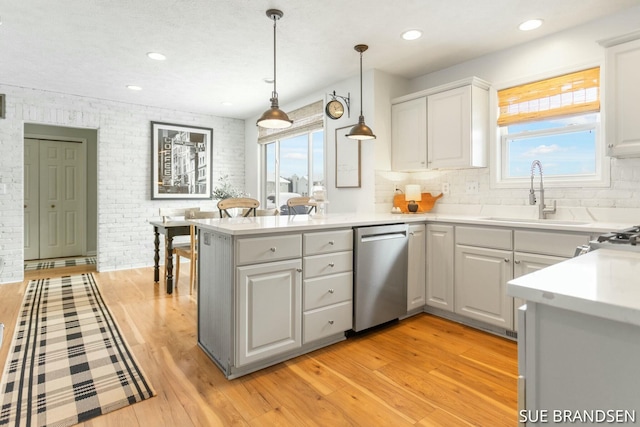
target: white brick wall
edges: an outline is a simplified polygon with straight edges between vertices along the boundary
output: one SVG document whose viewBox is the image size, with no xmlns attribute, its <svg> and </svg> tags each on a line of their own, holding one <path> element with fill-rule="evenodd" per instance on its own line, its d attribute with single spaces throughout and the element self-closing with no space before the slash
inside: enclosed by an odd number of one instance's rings
<svg viewBox="0 0 640 427">
<path fill-rule="evenodd" d="M 213 128 L 213 185 L 221 174 L 228 174 L 234 185 L 244 189 L 244 120 L 239 120 L 101 100 L 31 89 L 0 85 L 0 93 L 6 94 L 6 119 L 0 119 L 0 182 L 7 185 L 7 194 L 0 194 L 0 256 L 6 263 L 0 274 L 0 283 L 9 283 L 23 280 L 23 139 L 25 122 L 70 127 L 98 129 L 98 240 L 97 244 L 98 270 L 105 271 L 153 265 L 153 233 L 148 221 L 157 218 L 159 207 L 200 206 L 207 209 L 216 209 L 213 201 L 151 200 L 151 148 L 150 121 L 156 121 Z"/>
</svg>

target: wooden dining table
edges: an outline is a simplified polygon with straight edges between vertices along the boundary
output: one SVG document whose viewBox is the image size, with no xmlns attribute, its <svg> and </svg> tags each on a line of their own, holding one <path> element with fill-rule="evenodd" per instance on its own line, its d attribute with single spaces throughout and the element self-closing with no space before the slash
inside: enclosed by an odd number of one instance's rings
<svg viewBox="0 0 640 427">
<path fill-rule="evenodd" d="M 172 220 L 166 221 L 158 220 L 149 222 L 154 228 L 154 283 L 159 283 L 160 276 L 159 272 L 160 248 L 160 234 L 165 235 L 166 245 L 165 252 L 172 255 L 173 249 L 173 238 L 177 236 L 190 235 L 190 223 L 185 220 Z M 173 256 L 168 256 L 166 259 L 165 271 L 166 269 L 166 290 L 167 294 L 172 294 L 173 290 Z"/>
</svg>

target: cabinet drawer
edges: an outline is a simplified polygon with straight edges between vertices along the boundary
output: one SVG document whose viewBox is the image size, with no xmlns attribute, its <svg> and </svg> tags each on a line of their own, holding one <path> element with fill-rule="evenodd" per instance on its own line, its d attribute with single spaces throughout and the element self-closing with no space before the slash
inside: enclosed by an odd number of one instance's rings
<svg viewBox="0 0 640 427">
<path fill-rule="evenodd" d="M 516 230 L 514 233 L 514 245 L 516 251 L 556 256 L 565 257 L 573 257 L 577 246 L 587 244 L 590 238 L 586 235 L 563 233 L 549 232 L 527 231 Z"/>
<path fill-rule="evenodd" d="M 244 238 L 238 238 L 236 246 L 236 259 L 238 265 L 247 264 L 259 263 L 301 257 L 302 245 L 302 238 L 301 234 L 296 234 L 292 235 L 272 236 L 266 237 Z"/>
<path fill-rule="evenodd" d="M 304 298 L 304 310 L 309 310 L 353 299 L 352 298 L 353 290 L 353 272 L 343 273 L 304 280 L 304 288 L 303 292 Z"/>
<path fill-rule="evenodd" d="M 478 227 L 456 226 L 455 231 L 455 236 L 456 244 L 508 250 L 512 250 L 512 231 L 508 229 Z"/>
<path fill-rule="evenodd" d="M 321 308 L 316 310 L 308 311 L 303 314 L 303 342 L 306 343 L 329 336 L 341 333 L 352 328 L 352 301 L 347 301 L 342 303 Z"/>
<path fill-rule="evenodd" d="M 303 262 L 304 278 L 308 278 L 344 272 L 348 272 L 353 270 L 353 254 L 350 250 L 345 252 L 338 252 L 320 255 L 304 257 Z"/>
<path fill-rule="evenodd" d="M 303 239 L 304 255 L 312 255 L 342 251 L 350 251 L 353 247 L 353 233 L 351 229 L 346 230 L 341 230 L 313 233 L 305 233 Z"/>
</svg>

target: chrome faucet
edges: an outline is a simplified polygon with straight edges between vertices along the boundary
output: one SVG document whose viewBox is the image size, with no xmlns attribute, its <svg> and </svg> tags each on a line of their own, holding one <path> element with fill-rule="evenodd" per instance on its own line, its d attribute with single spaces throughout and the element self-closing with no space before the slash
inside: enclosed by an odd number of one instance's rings
<svg viewBox="0 0 640 427">
<path fill-rule="evenodd" d="M 536 199 L 534 187 L 533 185 L 535 168 L 537 166 L 539 171 L 540 177 L 540 187 L 539 191 L 540 195 L 539 214 L 539 219 L 546 219 L 546 214 L 552 214 L 556 213 L 556 200 L 553 201 L 553 208 L 547 208 L 545 204 L 544 194 L 543 179 L 543 172 L 541 162 L 538 160 L 533 160 L 531 167 L 531 183 L 529 195 L 529 205 L 536 205 Z"/>
</svg>

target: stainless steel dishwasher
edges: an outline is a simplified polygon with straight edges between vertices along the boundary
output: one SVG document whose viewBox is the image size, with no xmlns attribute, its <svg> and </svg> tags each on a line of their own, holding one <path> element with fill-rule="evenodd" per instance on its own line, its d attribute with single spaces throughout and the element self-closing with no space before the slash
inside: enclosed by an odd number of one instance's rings
<svg viewBox="0 0 640 427">
<path fill-rule="evenodd" d="M 407 307 L 408 224 L 394 224 L 392 225 L 361 227 L 355 228 L 354 239 L 354 307 L 353 330 L 357 332 L 398 318 L 406 313 Z"/>
</svg>

